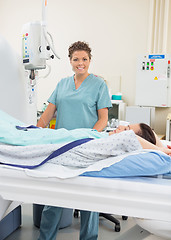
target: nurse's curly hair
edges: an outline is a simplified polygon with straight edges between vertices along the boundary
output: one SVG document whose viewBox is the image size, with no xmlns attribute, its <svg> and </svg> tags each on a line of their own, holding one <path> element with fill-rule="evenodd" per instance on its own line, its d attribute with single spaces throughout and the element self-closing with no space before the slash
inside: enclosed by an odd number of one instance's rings
<svg viewBox="0 0 171 240">
<path fill-rule="evenodd" d="M 87 52 L 87 53 L 89 57 L 90 60 L 92 56 L 91 53 L 91 49 L 88 44 L 89 43 L 78 41 L 74 43 L 69 47 L 68 52 L 69 52 L 68 57 L 71 59 L 74 52 L 77 51 L 83 51 Z"/>
</svg>

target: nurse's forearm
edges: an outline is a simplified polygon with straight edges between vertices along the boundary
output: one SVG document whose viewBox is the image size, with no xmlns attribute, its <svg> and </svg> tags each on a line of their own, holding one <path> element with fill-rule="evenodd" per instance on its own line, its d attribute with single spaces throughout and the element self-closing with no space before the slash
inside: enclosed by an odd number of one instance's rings
<svg viewBox="0 0 171 240">
<path fill-rule="evenodd" d="M 95 129 L 100 132 L 107 126 L 107 121 L 102 119 L 101 119 L 97 121 L 93 128 L 94 129 Z"/>
<path fill-rule="evenodd" d="M 46 115 L 43 115 L 43 113 L 37 124 L 37 127 L 41 127 L 44 128 L 48 125 L 49 121 L 49 119 L 47 119 Z"/>
<path fill-rule="evenodd" d="M 49 104 L 45 111 L 42 115 L 37 124 L 38 127 L 40 127 L 44 128 L 48 125 L 50 121 L 53 117 L 56 110 L 56 106 L 50 103 Z"/>
<path fill-rule="evenodd" d="M 99 109 L 98 112 L 98 120 L 95 124 L 93 128 L 94 129 L 95 129 L 100 132 L 107 126 L 108 116 L 108 108 L 102 108 L 104 109 Z"/>
</svg>

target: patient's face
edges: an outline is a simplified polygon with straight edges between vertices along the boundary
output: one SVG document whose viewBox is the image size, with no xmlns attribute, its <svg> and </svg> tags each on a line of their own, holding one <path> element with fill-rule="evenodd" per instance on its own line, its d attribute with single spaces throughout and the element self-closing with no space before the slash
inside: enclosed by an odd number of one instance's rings
<svg viewBox="0 0 171 240">
<path fill-rule="evenodd" d="M 140 127 L 140 125 L 138 124 L 131 124 L 130 126 L 129 124 L 131 131 L 132 129 L 135 133 L 136 134 L 141 130 Z"/>
<path fill-rule="evenodd" d="M 117 133 L 129 130 L 133 130 L 135 133 L 135 134 L 139 132 L 140 130 L 140 125 L 138 124 L 132 124 L 127 126 L 119 125 L 117 129 L 115 129 L 113 133 Z"/>
</svg>

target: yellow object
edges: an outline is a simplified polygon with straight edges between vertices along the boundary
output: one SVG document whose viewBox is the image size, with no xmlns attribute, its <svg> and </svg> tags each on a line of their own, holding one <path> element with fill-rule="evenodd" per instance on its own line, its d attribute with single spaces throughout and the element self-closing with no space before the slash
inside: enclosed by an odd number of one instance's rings
<svg viewBox="0 0 171 240">
<path fill-rule="evenodd" d="M 157 134 L 158 138 L 161 140 L 165 140 L 165 135 L 161 134 Z"/>
<path fill-rule="evenodd" d="M 55 129 L 56 119 L 53 119 L 50 121 L 49 128 L 54 129 Z"/>
<path fill-rule="evenodd" d="M 158 80 L 158 77 L 155 77 L 154 80 Z"/>
<path fill-rule="evenodd" d="M 170 120 L 171 120 L 171 114 L 170 112 L 167 116 L 167 119 Z"/>
</svg>

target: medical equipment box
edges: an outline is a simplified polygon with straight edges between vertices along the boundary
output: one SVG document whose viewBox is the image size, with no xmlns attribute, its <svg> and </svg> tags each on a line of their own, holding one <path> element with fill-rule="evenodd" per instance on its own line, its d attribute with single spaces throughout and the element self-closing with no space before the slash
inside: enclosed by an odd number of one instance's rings
<svg viewBox="0 0 171 240">
<path fill-rule="evenodd" d="M 170 68 L 171 55 L 159 54 L 153 54 L 149 55 L 143 55 L 138 57 L 137 66 L 136 86 L 136 90 L 135 105 L 142 106 L 166 107 L 171 107 L 171 94 L 170 89 L 171 85 Z"/>
<path fill-rule="evenodd" d="M 21 206 L 19 206 L 12 211 L 0 221 L 0 240 L 4 240 L 6 238 L 18 228 L 21 224 Z"/>
<path fill-rule="evenodd" d="M 144 123 L 148 125 L 153 129 L 154 129 L 155 117 L 155 107 L 150 107 L 134 106 L 127 106 L 126 109 L 126 122 L 127 120 L 130 124 L 143 123 Z"/>
<path fill-rule="evenodd" d="M 35 21 L 37 22 L 34 22 L 28 23 L 23 26 L 22 45 L 22 49 L 23 63 L 24 65 L 26 70 L 39 69 L 45 69 L 46 67 L 46 56 L 44 52 L 45 45 L 45 41 L 43 31 L 43 27 L 41 22 Z"/>
</svg>

